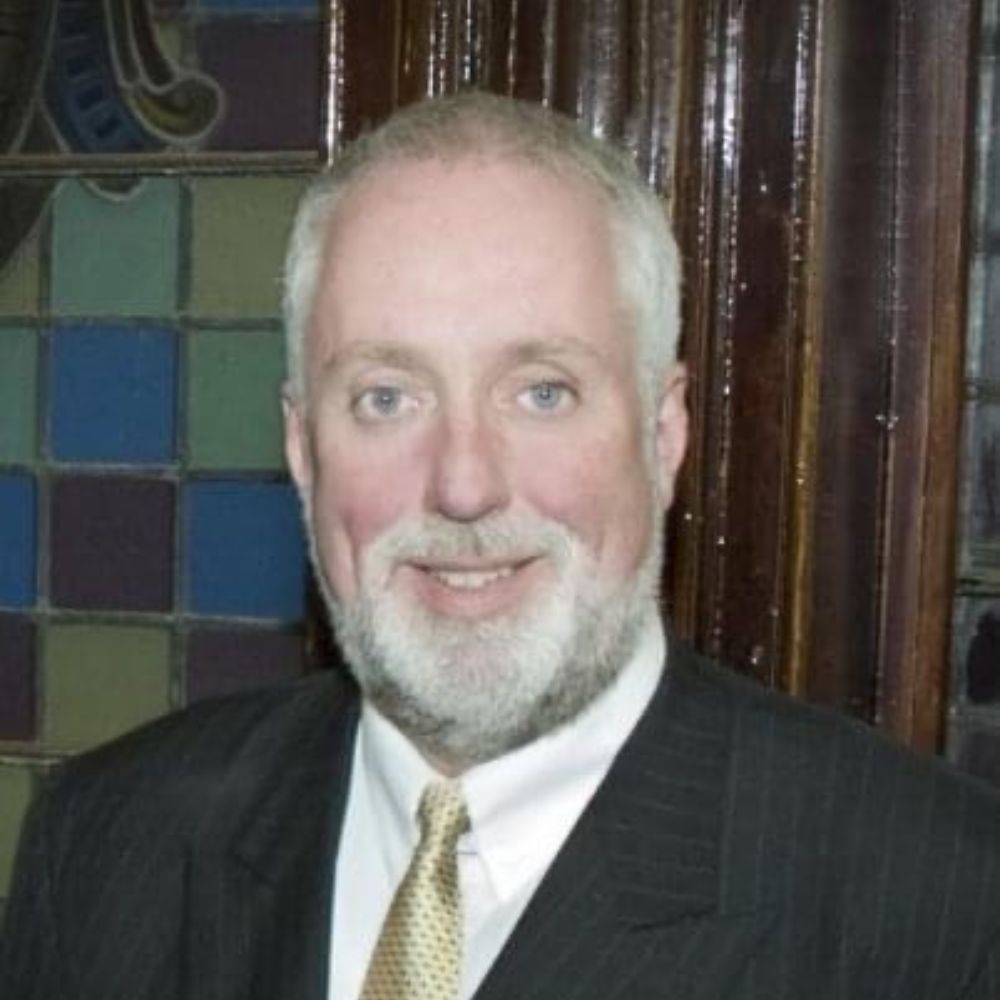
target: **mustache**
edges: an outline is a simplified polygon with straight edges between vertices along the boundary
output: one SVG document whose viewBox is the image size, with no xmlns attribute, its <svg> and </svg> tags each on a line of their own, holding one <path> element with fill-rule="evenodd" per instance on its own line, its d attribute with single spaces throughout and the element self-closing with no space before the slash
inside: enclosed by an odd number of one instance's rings
<svg viewBox="0 0 1000 1000">
<path fill-rule="evenodd" d="M 380 562 L 397 562 L 442 559 L 477 559 L 514 560 L 545 555 L 561 560 L 567 559 L 576 537 L 563 525 L 539 515 L 519 513 L 499 512 L 474 521 L 458 522 L 433 514 L 416 516 L 397 523 L 379 538 L 372 546 L 371 555 Z"/>
</svg>

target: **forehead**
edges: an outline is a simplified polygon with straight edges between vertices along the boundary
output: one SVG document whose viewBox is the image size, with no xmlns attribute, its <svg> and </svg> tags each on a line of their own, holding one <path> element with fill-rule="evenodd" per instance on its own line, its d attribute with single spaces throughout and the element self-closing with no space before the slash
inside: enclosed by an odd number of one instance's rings
<svg viewBox="0 0 1000 1000">
<path fill-rule="evenodd" d="M 479 156 L 444 160 L 428 159 L 378 167 L 351 188 L 333 214 L 327 229 L 327 263 L 341 264 L 353 255 L 337 250 L 366 251 L 373 257 L 383 256 L 388 248 L 399 248 L 400 237 L 442 252 L 442 241 L 457 247 L 460 254 L 478 247 L 504 261 L 546 246 L 564 253 L 572 246 L 589 253 L 600 247 L 610 250 L 610 228 L 605 203 L 595 187 L 576 176 L 561 176 L 526 163 Z"/>
<path fill-rule="evenodd" d="M 569 323 L 588 315 L 597 320 L 617 309 L 617 282 L 611 223 L 605 201 L 595 186 L 575 176 L 560 176 L 530 164 L 473 156 L 447 160 L 424 160 L 381 166 L 354 184 L 334 210 L 327 226 L 316 304 L 317 327 L 340 331 L 384 325 L 395 310 L 394 320 L 419 328 L 422 322 L 473 325 L 494 317 L 497 322 L 531 323 L 563 313 Z"/>
<path fill-rule="evenodd" d="M 362 220 L 384 215 L 398 217 L 426 211 L 446 212 L 448 205 L 455 205 L 460 219 L 478 211 L 498 222 L 497 209 L 505 205 L 505 215 L 525 207 L 555 221 L 566 208 L 572 216 L 606 227 L 609 201 L 598 185 L 570 167 L 545 166 L 501 153 L 449 153 L 439 157 L 406 158 L 375 165 L 349 183 L 328 225 L 327 238 L 339 238 L 356 227 Z"/>
</svg>

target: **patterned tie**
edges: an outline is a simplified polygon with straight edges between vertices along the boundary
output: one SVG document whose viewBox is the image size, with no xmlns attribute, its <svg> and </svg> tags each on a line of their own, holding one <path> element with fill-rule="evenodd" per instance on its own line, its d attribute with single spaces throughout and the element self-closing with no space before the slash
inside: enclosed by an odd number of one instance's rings
<svg viewBox="0 0 1000 1000">
<path fill-rule="evenodd" d="M 421 836 L 408 870 L 395 895 L 366 975 L 361 1000 L 457 1000 L 461 959 L 461 916 L 456 847 L 458 839 L 470 824 L 459 786 L 443 782 L 427 785 L 418 808 Z"/>
</svg>

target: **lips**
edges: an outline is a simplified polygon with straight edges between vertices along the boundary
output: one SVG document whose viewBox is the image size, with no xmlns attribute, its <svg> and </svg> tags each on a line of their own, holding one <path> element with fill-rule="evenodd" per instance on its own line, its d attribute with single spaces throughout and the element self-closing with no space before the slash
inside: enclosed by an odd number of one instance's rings
<svg viewBox="0 0 1000 1000">
<path fill-rule="evenodd" d="M 523 601 L 534 584 L 541 559 L 536 556 L 500 562 L 483 563 L 431 562 L 408 563 L 404 565 L 404 570 L 422 603 L 431 611 L 448 616 L 467 617 L 485 617 L 504 613 Z"/>
<path fill-rule="evenodd" d="M 425 571 L 446 586 L 461 590 L 478 590 L 510 576 L 516 571 L 514 566 L 510 565 L 494 569 L 484 570 L 474 570 L 436 569 L 428 567 Z"/>
</svg>

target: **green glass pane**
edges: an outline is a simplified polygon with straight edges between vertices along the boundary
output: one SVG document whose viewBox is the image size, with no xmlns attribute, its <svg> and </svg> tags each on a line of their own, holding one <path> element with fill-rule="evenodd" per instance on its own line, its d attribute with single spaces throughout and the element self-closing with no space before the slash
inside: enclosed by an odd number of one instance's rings
<svg viewBox="0 0 1000 1000">
<path fill-rule="evenodd" d="M 40 303 L 40 249 L 39 226 L 25 238 L 7 261 L 0 268 L 0 316 L 33 316 L 38 314 Z"/>
<path fill-rule="evenodd" d="M 179 183 L 171 179 L 148 179 L 121 201 L 96 193 L 79 181 L 65 182 L 55 200 L 51 295 L 53 313 L 64 316 L 114 316 L 133 315 L 157 317 L 174 315 L 177 300 Z"/>
<path fill-rule="evenodd" d="M 170 636 L 166 630 L 153 627 L 74 624 L 55 624 L 48 629 L 44 646 L 43 669 L 45 700 L 43 710 L 43 740 L 50 749 L 79 750 L 105 741 L 170 710 Z"/>
<path fill-rule="evenodd" d="M 190 314 L 207 318 L 246 318 L 277 317 L 280 312 L 280 279 L 285 246 L 295 207 L 304 185 L 304 179 L 272 178 L 199 179 L 193 184 Z"/>
<path fill-rule="evenodd" d="M 191 467 L 201 469 L 279 469 L 283 465 L 280 391 L 284 369 L 283 340 L 279 333 L 267 332 L 199 331 L 190 336 L 188 358 L 188 459 Z"/>
<path fill-rule="evenodd" d="M 33 330 L 0 327 L 0 463 L 31 463 L 35 459 L 37 430 L 36 409 L 37 365 L 37 335 Z"/>
</svg>

